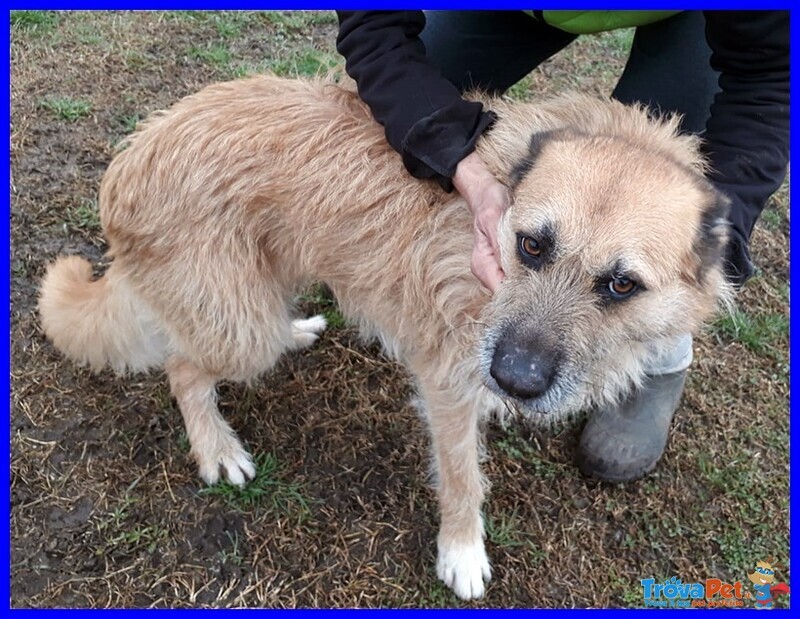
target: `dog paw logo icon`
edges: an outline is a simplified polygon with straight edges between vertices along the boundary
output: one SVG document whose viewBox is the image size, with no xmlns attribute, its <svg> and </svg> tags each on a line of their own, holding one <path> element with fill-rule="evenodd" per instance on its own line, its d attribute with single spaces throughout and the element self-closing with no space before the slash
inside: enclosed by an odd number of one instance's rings
<svg viewBox="0 0 800 619">
<path fill-rule="evenodd" d="M 788 595 L 791 591 L 786 583 L 775 583 L 775 569 L 782 566 L 775 564 L 775 558 L 768 557 L 767 560 L 757 562 L 754 571 L 748 575 L 748 579 L 753 583 L 756 594 L 756 599 L 755 603 L 757 609 L 772 609 L 774 600 L 778 595 Z"/>
</svg>

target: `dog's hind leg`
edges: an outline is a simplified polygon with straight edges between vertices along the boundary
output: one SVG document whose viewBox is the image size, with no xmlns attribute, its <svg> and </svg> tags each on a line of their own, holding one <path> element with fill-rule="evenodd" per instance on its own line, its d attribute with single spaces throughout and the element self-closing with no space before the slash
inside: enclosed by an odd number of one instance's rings
<svg viewBox="0 0 800 619">
<path fill-rule="evenodd" d="M 168 375 L 172 392 L 176 398 L 184 421 L 191 446 L 191 454 L 198 464 L 200 477 L 210 485 L 219 481 L 221 468 L 231 483 L 241 486 L 249 479 L 255 477 L 255 467 L 251 457 L 237 437 L 234 431 L 222 417 L 216 405 L 216 379 L 185 359 L 173 355 L 167 362 L 165 368 Z"/>
<path fill-rule="evenodd" d="M 420 391 L 425 403 L 432 440 L 437 475 L 441 522 L 438 542 L 437 576 L 462 599 L 475 599 L 483 596 L 486 581 L 491 578 L 491 570 L 484 546 L 484 528 L 480 510 L 484 495 L 485 485 L 479 466 L 479 443 L 478 406 L 482 399 L 475 394 L 465 393 L 463 385 L 443 386 L 437 381 L 417 375 L 420 379 Z"/>
<path fill-rule="evenodd" d="M 327 327 L 327 322 L 324 316 L 319 315 L 304 319 L 297 319 L 293 320 L 291 326 L 292 334 L 296 348 L 298 349 L 307 347 L 313 344 Z"/>
</svg>

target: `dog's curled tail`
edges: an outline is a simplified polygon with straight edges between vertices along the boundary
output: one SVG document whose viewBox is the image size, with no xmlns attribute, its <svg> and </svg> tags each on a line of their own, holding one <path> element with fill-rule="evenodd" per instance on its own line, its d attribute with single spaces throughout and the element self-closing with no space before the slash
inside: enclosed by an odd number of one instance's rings
<svg viewBox="0 0 800 619">
<path fill-rule="evenodd" d="M 135 293 L 127 282 L 114 274 L 114 264 L 101 279 L 93 281 L 92 268 L 89 262 L 77 256 L 68 256 L 60 258 L 48 268 L 40 288 L 39 311 L 43 328 L 48 337 L 62 353 L 83 366 L 88 364 L 95 372 L 109 366 L 118 373 L 143 371 L 162 364 L 167 356 L 164 338 L 158 331 L 151 311 Z"/>
</svg>

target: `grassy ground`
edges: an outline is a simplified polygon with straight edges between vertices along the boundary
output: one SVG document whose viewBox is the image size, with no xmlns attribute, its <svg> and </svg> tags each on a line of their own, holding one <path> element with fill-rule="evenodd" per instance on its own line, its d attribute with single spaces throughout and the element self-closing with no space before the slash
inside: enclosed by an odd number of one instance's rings
<svg viewBox="0 0 800 619">
<path fill-rule="evenodd" d="M 330 13 L 15 12 L 12 16 L 12 604 L 17 607 L 196 606 L 463 606 L 434 577 L 436 508 L 426 475 L 426 432 L 408 402 L 410 393 L 405 374 L 339 320 L 314 349 L 289 356 L 256 386 L 222 385 L 220 406 L 258 459 L 259 477 L 242 492 L 227 486 L 204 489 L 190 460 L 181 420 L 162 374 L 119 379 L 108 373 L 92 375 L 64 360 L 43 338 L 35 312 L 36 287 L 45 265 L 60 253 L 78 253 L 102 264 L 104 245 L 97 215 L 96 191 L 115 144 L 146 115 L 209 83 L 267 69 L 283 75 L 311 74 L 335 65 L 335 20 Z M 643 481 L 614 488 L 584 480 L 571 463 L 579 429 L 550 433 L 520 425 L 487 428 L 490 459 L 485 467 L 493 487 L 487 509 L 488 548 L 496 574 L 481 605 L 516 607 L 642 606 L 641 578 L 744 581 L 756 562 L 770 555 L 788 562 L 788 194 L 785 188 L 772 201 L 754 235 L 753 256 L 761 270 L 739 297 L 738 311 L 715 322 L 697 342 L 696 359 L 667 453 L 657 470 Z M 513 89 L 513 97 L 573 88 L 608 94 L 624 60 L 630 32 L 579 41 Z M 335 307 L 312 290 L 303 305 L 336 317 Z"/>
</svg>

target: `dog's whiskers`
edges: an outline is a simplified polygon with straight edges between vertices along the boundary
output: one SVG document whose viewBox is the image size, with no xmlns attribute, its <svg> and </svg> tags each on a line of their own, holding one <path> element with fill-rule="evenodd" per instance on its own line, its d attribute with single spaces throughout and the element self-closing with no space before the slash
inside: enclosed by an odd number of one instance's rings
<svg viewBox="0 0 800 619">
<path fill-rule="evenodd" d="M 488 329 L 490 326 L 482 322 L 472 320 L 474 321 L 466 321 L 466 322 L 454 325 L 450 325 L 446 333 L 448 336 L 452 335 L 455 331 L 466 327 L 481 326 Z"/>
</svg>

